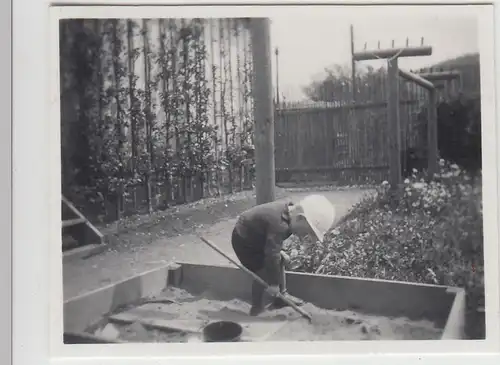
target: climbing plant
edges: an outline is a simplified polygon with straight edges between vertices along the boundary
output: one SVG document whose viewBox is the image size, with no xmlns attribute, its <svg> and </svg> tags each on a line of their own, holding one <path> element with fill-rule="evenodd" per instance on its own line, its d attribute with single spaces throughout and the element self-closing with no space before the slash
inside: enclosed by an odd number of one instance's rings
<svg viewBox="0 0 500 365">
<path fill-rule="evenodd" d="M 91 205 L 96 214 L 113 219 L 145 209 L 149 211 L 174 204 L 198 199 L 216 193 L 231 192 L 242 187 L 241 164 L 252 150 L 253 116 L 251 97 L 251 61 L 248 36 L 238 20 L 166 19 L 151 20 L 115 19 L 94 20 L 71 20 L 61 23 L 61 127 L 63 142 L 63 191 L 85 211 L 85 205 Z"/>
</svg>

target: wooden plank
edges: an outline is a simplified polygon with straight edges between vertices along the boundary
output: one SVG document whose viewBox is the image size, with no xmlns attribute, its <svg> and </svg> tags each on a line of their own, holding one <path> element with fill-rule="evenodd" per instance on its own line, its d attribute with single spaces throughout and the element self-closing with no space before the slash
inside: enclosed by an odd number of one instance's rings
<svg viewBox="0 0 500 365">
<path fill-rule="evenodd" d="M 282 115 L 297 114 L 316 114 L 327 111 L 335 111 L 340 112 L 346 110 L 371 109 L 383 108 L 387 107 L 387 102 L 383 101 L 377 101 L 373 102 L 367 102 L 354 104 L 350 104 L 335 106 L 305 107 L 301 108 L 297 107 L 292 107 L 279 110 Z M 414 104 L 418 102 L 417 100 L 400 100 L 400 103 L 405 104 Z"/>
<path fill-rule="evenodd" d="M 86 219 L 84 218 L 74 218 L 76 219 L 71 219 L 62 221 L 62 228 L 73 226 L 79 224 L 85 223 L 86 221 Z"/>
<path fill-rule="evenodd" d="M 310 172 L 311 173 L 328 172 L 348 170 L 356 171 L 361 170 L 384 170 L 389 169 L 389 165 L 377 165 L 373 166 L 352 166 L 342 167 L 324 166 L 308 167 L 286 168 L 280 168 L 275 170 L 278 172 L 301 173 L 306 173 Z"/>
<path fill-rule="evenodd" d="M 84 215 L 66 198 L 63 196 L 61 196 L 61 198 L 64 204 L 75 214 L 80 218 L 81 218 L 85 219 Z"/>
<path fill-rule="evenodd" d="M 63 332 L 63 344 L 95 344 L 118 343 L 129 343 L 126 341 L 115 339 L 110 339 L 98 336 L 93 335 L 89 333 L 79 332 Z"/>
<path fill-rule="evenodd" d="M 448 288 L 446 293 L 454 294 L 454 298 L 452 306 L 448 316 L 446 324 L 441 337 L 441 340 L 464 339 L 465 337 L 465 321 L 467 308 L 466 303 L 466 294 L 464 289 L 460 288 Z"/>
<path fill-rule="evenodd" d="M 308 130 L 307 126 L 309 125 L 306 114 L 298 114 L 294 120 L 290 135 L 289 134 L 287 149 L 288 153 L 287 158 L 287 165 L 294 161 L 300 166 L 304 163 L 304 145 L 306 141 L 307 143 Z"/>
<path fill-rule="evenodd" d="M 433 178 L 438 171 L 438 141 L 437 110 L 437 95 L 436 90 L 430 90 L 429 95 L 428 118 L 428 125 L 427 129 L 428 133 L 427 137 L 428 141 L 428 170 L 429 178 Z"/>
<path fill-rule="evenodd" d="M 67 198 L 62 195 L 61 198 L 63 203 L 76 215 L 81 219 L 85 220 L 85 226 L 86 230 L 85 234 L 84 243 L 87 244 L 91 243 L 94 244 L 104 244 L 104 235 L 89 221 L 86 218 Z"/>
<path fill-rule="evenodd" d="M 389 91 L 388 106 L 389 134 L 390 132 L 389 145 L 390 184 L 392 188 L 396 188 L 401 183 L 402 177 L 401 168 L 400 137 L 399 98 L 398 59 L 396 58 L 388 61 L 388 87 Z"/>
<path fill-rule="evenodd" d="M 384 59 L 389 59 L 395 57 L 406 57 L 427 56 L 432 55 L 432 46 L 421 46 L 419 47 L 414 47 L 396 48 L 365 51 L 356 52 L 352 55 L 355 61 L 371 60 Z"/>
<path fill-rule="evenodd" d="M 100 320 L 102 317 L 114 312 L 121 307 L 138 303 L 147 298 L 159 295 L 164 291 L 171 278 L 172 275 L 176 276 L 181 269 L 178 265 L 169 264 L 164 266 L 126 279 L 121 281 L 69 299 L 65 298 L 64 307 L 64 332 L 81 332 L 90 325 Z"/>
<path fill-rule="evenodd" d="M 428 72 L 418 73 L 419 76 L 427 80 L 432 81 L 436 81 L 453 80 L 458 79 L 461 77 L 461 73 L 457 71 L 443 71 L 439 72 Z"/>
<path fill-rule="evenodd" d="M 431 90 L 435 88 L 432 82 L 431 82 L 416 74 L 400 69 L 399 70 L 399 75 L 404 78 L 408 80 L 410 80 L 414 82 L 420 86 L 426 88 L 427 90 Z"/>
<path fill-rule="evenodd" d="M 180 320 L 164 319 L 157 317 L 145 316 L 138 314 L 125 312 L 110 316 L 109 320 L 116 323 L 129 324 L 136 322 L 138 322 L 146 328 L 151 328 L 169 331 L 176 331 L 192 333 L 197 333 L 201 331 L 203 327 L 210 322 L 207 320 Z M 162 312 L 158 312 L 158 316 L 161 316 Z"/>
</svg>

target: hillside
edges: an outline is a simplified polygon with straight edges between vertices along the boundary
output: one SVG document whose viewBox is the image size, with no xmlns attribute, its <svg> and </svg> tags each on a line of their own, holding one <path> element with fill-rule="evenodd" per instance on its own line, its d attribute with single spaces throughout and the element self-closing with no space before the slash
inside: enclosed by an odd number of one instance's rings
<svg viewBox="0 0 500 365">
<path fill-rule="evenodd" d="M 480 93 L 480 58 L 478 53 L 472 53 L 470 54 L 466 54 L 455 58 L 442 61 L 420 71 L 423 71 L 454 70 L 458 71 L 462 73 L 462 84 L 464 93 L 468 95 Z"/>
<path fill-rule="evenodd" d="M 432 66 L 434 68 L 444 68 L 446 69 L 451 68 L 473 66 L 479 66 L 479 53 L 473 53 L 471 54 L 467 54 L 451 59 L 446 60 L 438 63 Z"/>
</svg>

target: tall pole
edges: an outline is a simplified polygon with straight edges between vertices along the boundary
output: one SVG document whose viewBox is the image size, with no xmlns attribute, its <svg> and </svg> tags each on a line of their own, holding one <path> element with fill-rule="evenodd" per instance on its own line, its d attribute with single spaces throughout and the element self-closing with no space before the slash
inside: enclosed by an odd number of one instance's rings
<svg viewBox="0 0 500 365">
<path fill-rule="evenodd" d="M 279 52 L 278 47 L 275 48 L 276 64 L 276 103 L 279 108 L 280 103 L 279 92 Z"/>
<path fill-rule="evenodd" d="M 438 142 L 437 119 L 437 93 L 435 88 L 429 90 L 428 122 L 427 130 L 428 136 L 427 135 L 428 143 L 428 169 L 429 179 L 435 178 L 433 177 L 438 171 Z"/>
<path fill-rule="evenodd" d="M 354 49 L 354 31 L 352 23 L 350 26 L 350 31 L 351 51 L 351 59 L 352 79 L 352 95 L 353 101 L 356 101 L 356 72 L 355 68 Z"/>
<path fill-rule="evenodd" d="M 395 189 L 400 184 L 402 179 L 401 166 L 401 141 L 399 117 L 399 84 L 398 77 L 399 73 L 398 66 L 398 58 L 394 58 L 388 60 L 388 76 L 387 74 L 389 95 L 388 101 L 389 141 L 389 154 L 390 176 L 390 183 L 392 188 Z"/>
<path fill-rule="evenodd" d="M 251 34 L 253 66 L 253 83 L 252 90 L 254 102 L 254 114 L 255 126 L 254 130 L 255 152 L 256 176 L 256 195 L 257 205 L 269 202 L 274 201 L 275 197 L 275 170 L 274 147 L 274 118 L 272 76 L 272 58 L 270 36 L 270 19 L 266 18 L 251 18 Z"/>
</svg>

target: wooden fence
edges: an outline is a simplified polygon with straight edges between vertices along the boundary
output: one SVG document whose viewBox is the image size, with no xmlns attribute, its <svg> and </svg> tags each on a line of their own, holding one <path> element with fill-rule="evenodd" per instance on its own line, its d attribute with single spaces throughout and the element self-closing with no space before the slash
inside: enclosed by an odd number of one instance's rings
<svg viewBox="0 0 500 365">
<path fill-rule="evenodd" d="M 352 101 L 352 93 L 351 84 L 335 92 L 335 102 L 282 103 L 277 109 L 275 116 L 275 138 L 276 178 L 278 183 L 313 181 L 319 181 L 345 185 L 371 183 L 379 183 L 389 178 L 389 152 L 387 114 L 387 87 L 384 72 L 380 73 L 369 82 L 358 84 L 356 103 Z M 402 165 L 406 160 L 406 152 L 410 149 L 425 151 L 427 147 L 427 99 L 426 90 L 414 83 L 400 80 L 400 107 L 401 143 Z M 457 98 L 464 88 L 457 79 L 442 84 L 438 90 L 439 102 Z M 478 89 L 479 74 L 472 75 L 468 72 L 466 92 L 471 93 Z M 443 71 L 427 69 L 420 72 Z"/>
</svg>

